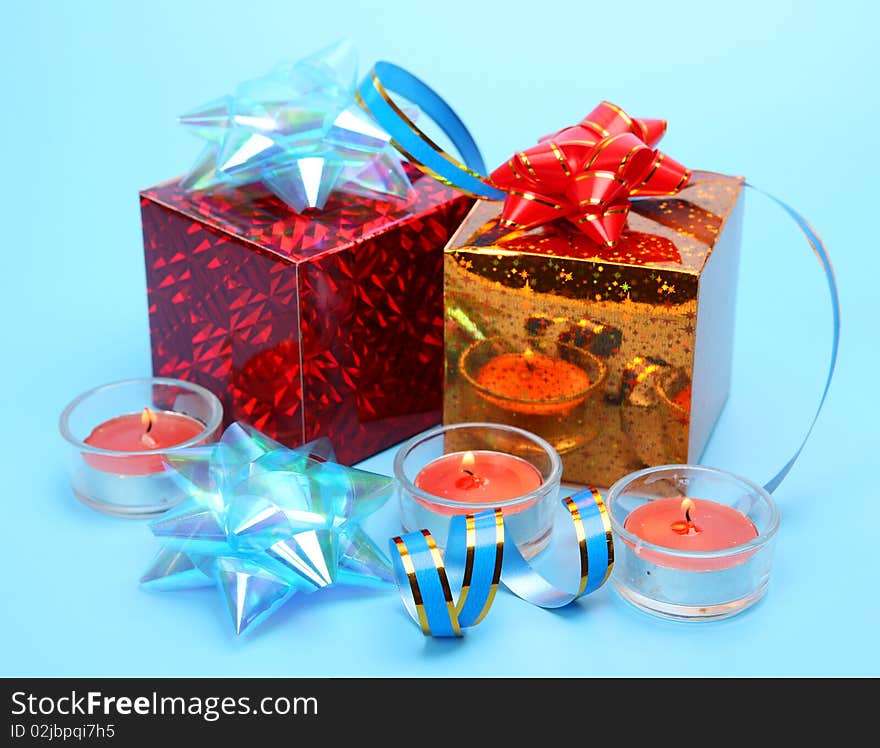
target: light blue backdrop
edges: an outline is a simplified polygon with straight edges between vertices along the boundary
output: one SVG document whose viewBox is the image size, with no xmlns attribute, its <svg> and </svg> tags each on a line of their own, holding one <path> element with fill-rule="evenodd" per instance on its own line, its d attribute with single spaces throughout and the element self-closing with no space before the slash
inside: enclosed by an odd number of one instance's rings
<svg viewBox="0 0 880 748">
<path fill-rule="evenodd" d="M 192 2 L 147 0 L 135 3 L 21 2 L 4 12 L 2 136 L 2 357 L 0 567 L 0 675 L 371 675 L 880 675 L 876 630 L 879 505 L 877 492 L 878 376 L 877 126 L 877 13 L 869 2 L 544 2 L 535 4 L 503 2 Z M 608 587 L 572 609 L 551 614 L 503 594 L 484 623 L 457 642 L 424 641 L 395 596 L 328 592 L 288 606 L 247 642 L 232 642 L 225 613 L 213 591 L 159 595 L 141 591 L 136 582 L 156 547 L 144 523 L 105 518 L 74 501 L 65 480 L 56 421 L 69 399 L 96 384 L 149 373 L 149 345 L 137 191 L 186 170 L 200 146 L 176 124 L 177 114 L 284 60 L 302 56 L 344 35 L 358 44 L 363 65 L 384 57 L 411 69 L 443 93 L 471 127 L 491 167 L 543 134 L 579 119 L 600 99 L 609 98 L 636 115 L 670 120 L 663 150 L 691 167 L 737 173 L 785 198 L 806 214 L 826 239 L 840 277 L 844 326 L 840 368 L 825 411 L 799 464 L 777 493 L 783 516 L 769 595 L 751 611 L 725 622 L 696 626 L 667 623 L 629 609 Z M 819 266 L 782 215 L 751 196 L 747 205 L 732 396 L 704 460 L 764 481 L 793 450 L 818 395 L 828 351 L 829 321 Z M 378 472 L 390 471 L 390 451 L 365 463 Z M 393 512 L 377 519 L 393 530 Z"/>
</svg>

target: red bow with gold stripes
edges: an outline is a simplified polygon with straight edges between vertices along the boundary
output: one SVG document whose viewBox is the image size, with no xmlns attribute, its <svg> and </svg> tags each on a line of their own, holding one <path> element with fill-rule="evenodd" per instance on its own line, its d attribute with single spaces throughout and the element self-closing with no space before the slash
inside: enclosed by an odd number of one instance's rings
<svg viewBox="0 0 880 748">
<path fill-rule="evenodd" d="M 629 197 L 669 195 L 675 194 L 687 184 L 691 171 L 652 147 L 663 137 L 667 123 L 662 120 L 632 118 L 617 106 L 605 100 L 578 124 L 542 138 L 537 145 L 515 155 L 490 175 L 494 185 L 507 192 L 500 224 L 515 229 L 529 229 L 561 217 L 567 218 L 589 237 L 603 246 L 614 246 L 624 227 L 629 209 Z"/>
</svg>

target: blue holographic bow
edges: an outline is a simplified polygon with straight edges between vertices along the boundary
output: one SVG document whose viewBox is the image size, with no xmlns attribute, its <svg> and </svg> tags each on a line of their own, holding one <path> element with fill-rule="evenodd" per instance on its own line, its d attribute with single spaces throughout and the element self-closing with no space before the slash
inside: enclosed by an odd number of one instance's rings
<svg viewBox="0 0 880 748">
<path fill-rule="evenodd" d="M 181 116 L 180 122 L 207 143 L 191 171 L 181 181 L 185 190 L 208 191 L 231 188 L 260 181 L 298 213 L 308 208 L 323 208 L 331 193 L 338 191 L 371 197 L 406 198 L 412 186 L 390 137 L 355 100 L 357 69 L 355 55 L 350 43 L 341 42 L 293 63 L 279 65 L 268 74 L 239 84 L 232 94 L 207 103 Z"/>
<path fill-rule="evenodd" d="M 216 585 L 226 602 L 237 635 L 253 628 L 297 593 L 308 593 L 337 584 L 371 585 L 392 582 L 393 576 L 387 559 L 359 524 L 392 496 L 394 479 L 336 464 L 329 441 L 325 439 L 291 450 L 241 422 L 229 426 L 217 444 L 187 449 L 168 456 L 174 478 L 189 498 L 151 523 L 149 528 L 164 546 L 141 581 L 146 588 L 179 589 Z"/>
</svg>

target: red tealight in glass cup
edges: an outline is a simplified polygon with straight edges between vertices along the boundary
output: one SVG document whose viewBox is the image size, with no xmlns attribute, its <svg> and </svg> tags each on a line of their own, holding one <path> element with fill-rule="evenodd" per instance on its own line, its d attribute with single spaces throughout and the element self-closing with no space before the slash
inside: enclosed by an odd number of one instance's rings
<svg viewBox="0 0 880 748">
<path fill-rule="evenodd" d="M 425 465 L 414 478 L 414 486 L 436 497 L 469 505 L 497 501 L 507 501 L 530 493 L 540 487 L 543 481 L 538 469 L 521 457 L 494 450 L 481 449 L 453 452 L 440 457 Z M 457 514 L 450 506 L 432 501 L 424 501 L 441 514 Z M 509 513 L 521 511 L 528 505 L 523 504 L 510 508 Z"/>
<path fill-rule="evenodd" d="M 67 443 L 67 461 L 73 492 L 85 504 L 104 513 L 133 518 L 155 516 L 178 503 L 184 496 L 164 468 L 166 456 L 187 448 L 214 442 L 222 424 L 222 405 L 217 397 L 199 385 L 170 378 L 142 378 L 111 383 L 86 392 L 71 402 L 61 415 L 59 426 L 61 434 Z"/>
<path fill-rule="evenodd" d="M 413 438 L 400 447 L 394 460 L 394 474 L 397 479 L 403 530 L 407 532 L 429 529 L 441 547 L 445 545 L 450 520 L 453 515 L 475 514 L 488 509 L 500 508 L 505 518 L 507 531 L 526 557 L 533 556 L 545 548 L 550 539 L 556 500 L 559 494 L 561 474 L 561 461 L 555 449 L 543 439 L 523 429 L 496 423 L 464 423 L 439 427 Z"/>
<path fill-rule="evenodd" d="M 664 465 L 635 472 L 617 481 L 609 490 L 606 500 L 614 537 L 615 561 L 612 583 L 623 598 L 649 613 L 680 620 L 710 620 L 728 617 L 748 608 L 764 595 L 768 583 L 779 513 L 769 492 L 748 480 L 717 469 L 691 465 Z"/>
<path fill-rule="evenodd" d="M 100 453 L 84 453 L 83 458 L 91 467 L 105 472 L 129 475 L 148 475 L 160 472 L 164 469 L 163 457 L 166 450 L 200 437 L 204 429 L 204 424 L 194 417 L 172 411 L 155 411 L 149 407 L 145 407 L 141 413 L 129 413 L 114 417 L 97 425 L 83 441 L 91 447 L 125 453 L 124 456 L 113 456 Z M 150 453 L 134 455 L 130 453 L 145 451 Z"/>
</svg>

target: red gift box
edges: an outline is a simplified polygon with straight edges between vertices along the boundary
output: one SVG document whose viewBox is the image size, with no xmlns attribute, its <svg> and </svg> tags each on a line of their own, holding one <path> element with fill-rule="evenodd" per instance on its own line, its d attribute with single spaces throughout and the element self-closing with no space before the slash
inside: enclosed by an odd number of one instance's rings
<svg viewBox="0 0 880 748">
<path fill-rule="evenodd" d="M 226 421 L 243 420 L 291 447 L 325 435 L 333 441 L 340 463 L 354 463 L 439 422 L 442 399 L 443 353 L 443 248 L 474 201 L 406 165 L 413 187 L 409 200 L 392 202 L 345 195 L 332 197 L 323 210 L 297 214 L 259 184 L 212 195 L 183 191 L 176 179 L 141 192 L 153 374 L 198 382 L 223 400 Z"/>
</svg>

